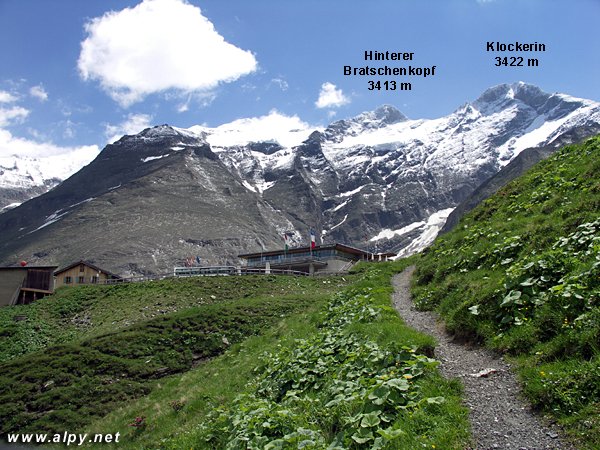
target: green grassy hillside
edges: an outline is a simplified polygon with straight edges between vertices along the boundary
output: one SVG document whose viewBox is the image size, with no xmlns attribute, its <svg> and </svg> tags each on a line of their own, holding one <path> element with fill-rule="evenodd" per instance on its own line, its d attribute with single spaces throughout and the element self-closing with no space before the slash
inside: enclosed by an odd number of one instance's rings
<svg viewBox="0 0 600 450">
<path fill-rule="evenodd" d="M 3 310 L 3 328 L 8 346 L 4 349 L 6 361 L 0 364 L 0 435 L 17 432 L 40 432 L 121 433 L 118 448 L 193 448 L 197 449 L 288 448 L 324 449 L 337 442 L 349 449 L 370 448 L 463 448 L 469 441 L 467 414 L 461 404 L 459 384 L 442 379 L 432 358 L 433 340 L 404 326 L 390 304 L 391 276 L 405 267 L 406 263 L 363 265 L 351 276 L 326 278 L 244 277 L 200 278 L 108 287 L 76 288 L 62 291 L 40 303 Z M 18 347 L 29 342 L 38 342 L 38 351 Z M 28 321 L 12 321 L 16 314 L 27 316 Z"/>
<path fill-rule="evenodd" d="M 312 308 L 331 292 L 346 284 L 345 278 L 337 278 L 331 281 L 289 277 L 250 276 L 246 277 L 201 277 L 190 279 L 178 279 L 113 286 L 77 287 L 65 289 L 33 305 L 2 308 L 2 351 L 6 361 L 0 364 L 0 435 L 16 431 L 41 431 L 58 432 L 81 427 L 122 403 L 149 393 L 158 385 L 157 381 L 171 374 L 186 371 L 206 360 L 222 353 L 235 343 L 262 332 L 288 315 Z M 12 321 L 13 315 L 26 315 L 27 321 Z M 78 317 L 88 318 L 82 325 L 73 319 Z"/>
<path fill-rule="evenodd" d="M 342 448 L 349 449 L 466 448 L 469 441 L 467 411 L 461 404 L 459 383 L 443 379 L 436 369 L 436 362 L 429 358 L 434 344 L 433 340 L 403 325 L 390 303 L 391 276 L 409 264 L 404 261 L 396 264 L 373 264 L 360 266 L 353 284 L 337 293 L 315 310 L 289 316 L 260 336 L 253 337 L 233 347 L 224 354 L 189 372 L 169 379 L 149 395 L 127 404 L 91 425 L 89 432 L 120 431 L 125 439 L 115 448 L 150 449 L 324 449 Z"/>
<path fill-rule="evenodd" d="M 265 296 L 285 297 L 291 295 L 328 292 L 333 287 L 307 277 L 294 278 L 282 277 L 196 277 L 106 286 L 81 286 L 61 288 L 55 294 L 31 304 L 0 309 L 0 363 L 30 352 L 42 349 L 49 345 L 66 343 L 115 331 L 134 324 L 179 311 L 232 300 Z M 26 319 L 16 321 L 16 316 Z"/>
<path fill-rule="evenodd" d="M 579 145 L 568 146 L 536 166 L 523 177 L 512 182 L 465 217 L 454 231 L 437 239 L 418 261 L 413 293 L 417 304 L 423 309 L 435 309 L 442 314 L 449 329 L 466 338 L 485 342 L 488 346 L 514 356 L 518 362 L 526 393 L 534 406 L 556 417 L 581 444 L 581 448 L 600 448 L 600 287 L 600 136 Z"/>
</svg>

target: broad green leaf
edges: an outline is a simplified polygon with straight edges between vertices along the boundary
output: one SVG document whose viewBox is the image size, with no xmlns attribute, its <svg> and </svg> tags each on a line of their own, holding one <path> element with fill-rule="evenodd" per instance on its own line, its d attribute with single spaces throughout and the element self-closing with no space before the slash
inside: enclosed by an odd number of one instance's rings
<svg viewBox="0 0 600 450">
<path fill-rule="evenodd" d="M 505 296 L 501 304 L 500 305 L 501 307 L 515 303 L 521 296 L 521 291 L 511 290 L 508 295 Z"/>
<path fill-rule="evenodd" d="M 368 442 L 374 439 L 373 433 L 371 431 L 364 428 L 361 428 L 360 430 L 353 435 L 352 434 L 352 439 L 359 444 L 363 444 Z"/>
<path fill-rule="evenodd" d="M 374 404 L 379 405 L 383 404 L 388 397 L 390 392 L 390 389 L 386 386 L 379 386 L 371 392 L 368 396 L 368 399 L 373 401 Z"/>
<path fill-rule="evenodd" d="M 388 428 L 386 429 L 381 429 L 377 430 L 377 433 L 381 435 L 383 437 L 388 440 L 392 440 L 397 438 L 406 433 L 402 429 L 396 428 Z"/>
<path fill-rule="evenodd" d="M 361 427 L 365 428 L 369 428 L 377 426 L 381 421 L 378 415 L 378 413 L 374 412 L 364 415 L 361 421 Z"/>
</svg>

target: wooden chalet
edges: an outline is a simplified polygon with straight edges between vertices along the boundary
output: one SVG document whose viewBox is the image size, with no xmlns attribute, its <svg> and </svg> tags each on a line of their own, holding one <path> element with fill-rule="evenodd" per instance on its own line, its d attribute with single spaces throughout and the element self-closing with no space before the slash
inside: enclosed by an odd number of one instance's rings
<svg viewBox="0 0 600 450">
<path fill-rule="evenodd" d="M 54 283 L 53 274 L 57 266 L 14 266 L 9 267 L 0 267 L 0 306 L 9 306 L 29 303 L 50 294 L 54 293 Z"/>
<path fill-rule="evenodd" d="M 240 259 L 245 259 L 247 268 L 278 269 L 301 271 L 311 274 L 316 272 L 323 273 L 334 273 L 346 270 L 358 261 L 385 261 L 397 255 L 393 253 L 374 253 L 337 243 L 312 247 L 302 247 L 285 250 L 277 250 L 238 255 Z"/>
<path fill-rule="evenodd" d="M 85 284 L 101 284 L 105 283 L 109 280 L 119 280 L 123 278 L 84 260 L 80 260 L 54 272 L 55 282 L 55 288 L 63 286 L 69 286 Z"/>
</svg>

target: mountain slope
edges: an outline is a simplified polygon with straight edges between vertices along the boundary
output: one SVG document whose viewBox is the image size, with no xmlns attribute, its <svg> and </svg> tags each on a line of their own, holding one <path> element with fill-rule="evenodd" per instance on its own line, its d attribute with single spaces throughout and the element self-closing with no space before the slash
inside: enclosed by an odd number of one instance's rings
<svg viewBox="0 0 600 450">
<path fill-rule="evenodd" d="M 582 144 L 565 147 L 504 187 L 465 216 L 454 230 L 437 239 L 418 261 L 414 294 L 419 307 L 439 310 L 451 331 L 464 337 L 484 341 L 495 349 L 517 355 L 526 393 L 535 407 L 557 417 L 581 443 L 581 448 L 598 448 L 600 400 L 598 373 L 600 366 L 600 201 L 600 137 L 594 137 Z"/>
<path fill-rule="evenodd" d="M 200 255 L 204 258 L 213 258 L 214 263 L 226 263 L 228 256 L 238 251 L 254 249 L 256 245 L 267 245 L 278 239 L 279 229 L 289 225 L 254 193 L 243 187 L 241 180 L 234 178 L 203 140 L 183 135 L 168 127 L 155 127 L 135 137 L 126 137 L 107 147 L 94 162 L 50 192 L 2 215 L 5 241 L 3 253 L 22 252 L 24 247 L 35 258 L 47 258 L 64 263 L 79 255 L 125 273 L 160 273 L 172 269 L 173 265 L 186 256 Z"/>
<path fill-rule="evenodd" d="M 336 241 L 380 251 L 392 250 L 404 255 L 421 250 L 431 242 L 453 208 L 527 147 L 545 145 L 568 138 L 570 130 L 577 129 L 585 135 L 600 124 L 600 104 L 559 94 L 547 94 L 535 86 L 519 83 L 496 86 L 444 118 L 432 120 L 410 120 L 390 105 L 314 130 L 298 120 L 273 114 L 261 119 L 243 119 L 217 128 L 195 127 L 183 129 L 162 125 L 108 145 L 92 163 L 48 193 L 0 215 L 0 263 L 13 263 L 20 260 L 64 264 L 84 257 L 122 274 L 165 273 L 186 256 L 200 256 L 207 264 L 236 263 L 238 253 L 282 246 L 281 234 L 290 233 L 295 244 L 307 243 L 309 227 L 314 227 L 321 241 Z"/>
</svg>

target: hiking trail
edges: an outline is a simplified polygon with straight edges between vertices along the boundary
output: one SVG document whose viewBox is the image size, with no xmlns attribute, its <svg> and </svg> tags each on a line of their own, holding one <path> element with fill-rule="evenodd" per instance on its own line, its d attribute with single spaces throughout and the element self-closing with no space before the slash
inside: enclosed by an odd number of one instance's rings
<svg viewBox="0 0 600 450">
<path fill-rule="evenodd" d="M 572 447 L 561 441 L 558 429 L 543 423 L 542 419 L 533 412 L 531 408 L 521 396 L 519 383 L 510 365 L 497 355 L 481 347 L 454 342 L 452 336 L 447 333 L 435 313 L 416 311 L 410 295 L 410 279 L 416 267 L 412 266 L 393 277 L 394 293 L 392 299 L 395 308 L 405 323 L 419 331 L 433 336 L 437 341 L 435 349 L 435 357 L 440 363 L 439 369 L 446 378 L 459 378 L 464 386 L 464 402 L 470 411 L 469 415 L 475 450 L 501 449 L 530 450 L 553 449 L 573 450 Z"/>
</svg>

